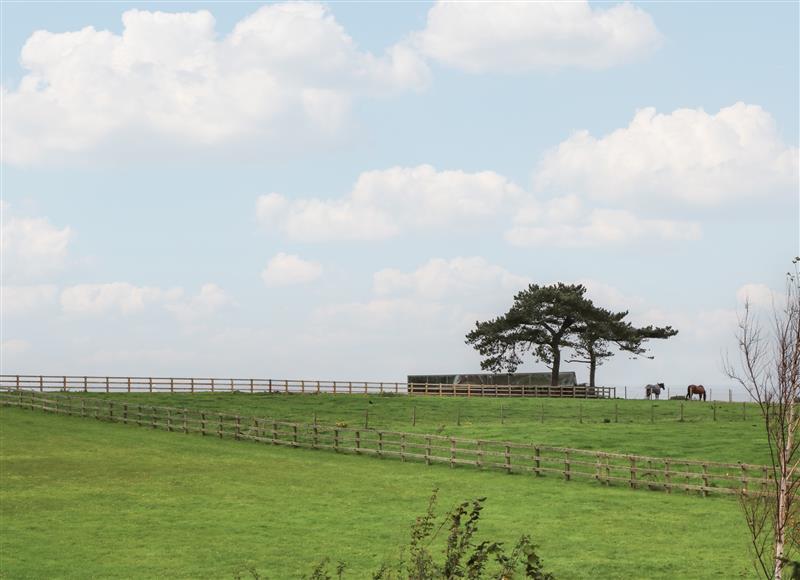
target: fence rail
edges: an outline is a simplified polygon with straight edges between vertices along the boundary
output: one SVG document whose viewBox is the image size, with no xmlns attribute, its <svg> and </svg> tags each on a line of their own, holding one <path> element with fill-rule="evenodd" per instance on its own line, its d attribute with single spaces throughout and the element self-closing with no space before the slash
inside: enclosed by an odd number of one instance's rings
<svg viewBox="0 0 800 580">
<path fill-rule="evenodd" d="M 332 394 L 404 394 L 440 396 L 493 397 L 557 397 L 580 398 L 610 398 L 616 396 L 616 389 L 612 387 L 512 385 L 431 384 L 423 383 L 279 379 L 179 377 L 125 377 L 115 376 L 17 375 L 2 374 L 0 378 L 0 388 L 35 390 L 42 392 L 129 392 L 168 393 L 233 392 L 267 393 Z"/>
<path fill-rule="evenodd" d="M 170 431 L 246 440 L 269 444 L 399 459 L 405 461 L 448 464 L 452 467 L 467 466 L 483 469 L 497 469 L 512 473 L 528 473 L 537 476 L 553 475 L 568 481 L 575 479 L 593 480 L 603 485 L 621 484 L 632 489 L 641 488 L 668 492 L 679 491 L 707 496 L 711 494 L 768 494 L 774 491 L 774 477 L 769 466 L 654 457 L 491 440 L 468 439 L 429 434 L 410 433 L 315 423 L 300 423 L 185 408 L 172 408 L 111 400 L 44 393 L 28 390 L 5 390 L 0 390 L 1 405 L 52 413 L 90 418 Z"/>
</svg>

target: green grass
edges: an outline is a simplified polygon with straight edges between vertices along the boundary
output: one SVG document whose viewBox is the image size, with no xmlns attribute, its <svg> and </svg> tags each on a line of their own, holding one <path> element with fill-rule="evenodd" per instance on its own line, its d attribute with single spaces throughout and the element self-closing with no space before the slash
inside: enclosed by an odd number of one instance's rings
<svg viewBox="0 0 800 580">
<path fill-rule="evenodd" d="M 5 578 L 230 578 L 247 562 L 274 579 L 302 577 L 323 555 L 348 562 L 351 578 L 364 578 L 406 541 L 410 522 L 423 512 L 432 487 L 440 487 L 443 507 L 468 498 L 488 496 L 480 535 L 512 542 L 522 533 L 531 533 L 547 566 L 559 578 L 722 578 L 751 577 L 747 551 L 747 533 L 735 500 L 600 487 L 584 483 L 566 483 L 554 478 L 502 474 L 266 446 L 2 408 L 0 436 L 0 570 Z"/>
<path fill-rule="evenodd" d="M 367 409 L 369 427 L 411 432 L 434 433 L 467 438 L 483 438 L 678 458 L 726 462 L 765 463 L 769 461 L 764 432 L 756 405 L 747 405 L 744 415 L 741 403 L 716 403 L 716 421 L 711 403 L 683 402 L 684 421 L 680 421 L 681 401 L 541 399 L 451 398 L 398 396 L 246 394 L 236 393 L 210 394 L 92 394 L 88 396 L 165 406 L 226 411 L 246 415 L 312 423 L 315 413 L 320 423 L 344 422 L 351 426 L 364 426 Z M 411 425 L 416 412 L 416 426 Z"/>
</svg>

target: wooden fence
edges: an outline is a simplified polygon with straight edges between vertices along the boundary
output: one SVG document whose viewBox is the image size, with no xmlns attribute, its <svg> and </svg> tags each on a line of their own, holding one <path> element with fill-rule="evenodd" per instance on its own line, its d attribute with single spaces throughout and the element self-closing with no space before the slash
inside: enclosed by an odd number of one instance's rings
<svg viewBox="0 0 800 580">
<path fill-rule="evenodd" d="M 25 389 L 43 392 L 65 391 L 118 393 L 123 392 L 173 393 L 226 392 L 322 394 L 405 394 L 438 396 L 529 397 L 608 398 L 616 396 L 616 388 L 610 387 L 511 385 L 422 384 L 395 382 L 344 381 L 273 379 L 257 379 L 174 377 L 61 376 L 47 375 L 5 375 L 0 375 L 0 388 Z"/>
<path fill-rule="evenodd" d="M 170 431 L 288 446 L 422 462 L 447 464 L 451 467 L 466 466 L 482 469 L 498 469 L 510 473 L 528 473 L 537 476 L 556 476 L 565 480 L 588 479 L 607 486 L 612 485 L 672 492 L 676 490 L 706 496 L 710 494 L 765 494 L 774 489 L 774 478 L 769 466 L 652 457 L 522 443 L 457 438 L 438 435 L 399 432 L 314 423 L 307 424 L 182 408 L 169 408 L 126 402 L 44 393 L 27 390 L 0 390 L 0 400 L 4 406 L 89 418 Z"/>
</svg>

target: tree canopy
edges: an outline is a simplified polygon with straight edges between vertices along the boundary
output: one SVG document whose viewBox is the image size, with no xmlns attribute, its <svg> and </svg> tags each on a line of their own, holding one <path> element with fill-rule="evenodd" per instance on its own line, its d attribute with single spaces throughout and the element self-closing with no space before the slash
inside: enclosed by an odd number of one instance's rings
<svg viewBox="0 0 800 580">
<path fill-rule="evenodd" d="M 636 356 L 645 355 L 644 343 L 651 338 L 668 338 L 678 333 L 670 327 L 635 327 L 625 320 L 628 311 L 615 312 L 595 306 L 586 296 L 586 288 L 580 284 L 557 283 L 550 285 L 532 284 L 515 295 L 513 304 L 506 314 L 484 322 L 477 321 L 475 328 L 466 335 L 466 341 L 482 355 L 481 368 L 495 372 L 514 372 L 528 353 L 551 369 L 551 384 L 557 386 L 563 349 L 571 349 L 579 358 L 573 361 L 590 364 L 590 385 L 594 386 L 596 369 L 604 359 L 614 355 L 611 349 L 613 345 Z"/>
</svg>

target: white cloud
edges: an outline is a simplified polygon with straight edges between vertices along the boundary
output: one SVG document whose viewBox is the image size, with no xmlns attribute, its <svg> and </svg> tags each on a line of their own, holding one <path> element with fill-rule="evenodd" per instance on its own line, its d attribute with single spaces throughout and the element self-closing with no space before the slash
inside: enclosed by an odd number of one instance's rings
<svg viewBox="0 0 800 580">
<path fill-rule="evenodd" d="M 771 309 L 773 306 L 781 308 L 785 300 L 785 294 L 774 291 L 764 284 L 756 283 L 749 283 L 744 285 L 737 290 L 736 297 L 739 304 L 742 305 L 746 302 L 757 308 Z"/>
<path fill-rule="evenodd" d="M 55 304 L 58 291 L 57 286 L 50 284 L 41 284 L 39 285 L 18 285 L 4 286 L 0 287 L 0 301 L 2 304 L 2 314 L 4 317 L 9 316 L 17 316 L 36 312 Z"/>
<path fill-rule="evenodd" d="M 712 115 L 700 109 L 679 109 L 669 114 L 657 114 L 653 107 L 638 111 L 629 125 L 599 139 L 584 131 L 579 131 L 545 155 L 535 174 L 536 189 L 542 191 L 578 192 L 599 200 L 646 206 L 658 199 L 698 206 L 724 204 L 740 198 L 763 198 L 773 195 L 798 195 L 798 150 L 785 144 L 771 115 L 758 106 L 737 103 Z"/>
<path fill-rule="evenodd" d="M 319 263 L 304 260 L 295 255 L 289 255 L 281 252 L 273 257 L 262 272 L 262 279 L 267 287 L 274 287 L 309 283 L 321 277 L 323 269 Z"/>
<path fill-rule="evenodd" d="M 362 173 L 348 196 L 342 199 L 328 200 L 312 199 L 291 201 L 276 193 L 260 196 L 257 202 L 257 215 L 262 224 L 269 228 L 276 228 L 292 239 L 302 241 L 351 240 L 376 240 L 394 236 L 405 230 L 441 227 L 457 227 L 490 219 L 507 210 L 524 195 L 522 189 L 504 177 L 492 171 L 469 173 L 457 170 L 439 171 L 428 164 L 410 168 L 399 167 Z"/>
<path fill-rule="evenodd" d="M 185 300 L 165 305 L 165 309 L 173 313 L 178 320 L 189 323 L 211 316 L 220 310 L 235 303 L 222 288 L 217 285 L 212 283 L 206 283 L 201 288 L 198 294 Z"/>
<path fill-rule="evenodd" d="M 100 284 L 81 284 L 65 288 L 61 293 L 60 302 L 64 313 L 79 315 L 95 315 L 116 314 L 129 315 L 141 312 L 149 306 L 179 299 L 184 292 L 179 288 L 165 290 L 155 287 L 139 287 L 123 282 Z"/>
<path fill-rule="evenodd" d="M 491 264 L 481 257 L 459 257 L 449 260 L 439 258 L 431 259 L 413 272 L 406 273 L 396 269 L 385 269 L 375 273 L 373 277 L 375 293 L 380 296 L 410 294 L 418 298 L 429 300 L 450 300 L 456 297 L 471 299 L 501 295 L 505 297 L 525 287 L 530 281 L 525 277 L 516 275 L 499 266 Z"/>
<path fill-rule="evenodd" d="M 412 35 L 413 41 L 422 52 L 441 63 L 473 73 L 494 72 L 516 73 L 539 69 L 555 69 L 565 67 L 602 69 L 640 58 L 660 44 L 661 37 L 650 16 L 642 10 L 628 3 L 620 4 L 607 8 L 593 8 L 587 1 L 571 2 L 440 2 L 430 9 L 425 30 Z"/>
<path fill-rule="evenodd" d="M 10 339 L 2 341 L 0 344 L 0 353 L 2 353 L 3 358 L 22 354 L 30 350 L 31 344 L 29 341 L 21 339 Z"/>
<path fill-rule="evenodd" d="M 602 245 L 619 245 L 634 242 L 697 240 L 701 234 L 701 229 L 698 223 L 658 219 L 646 219 L 626 210 L 594 209 L 585 208 L 582 202 L 576 196 L 564 196 L 542 203 L 529 202 L 515 215 L 514 224 L 506 233 L 506 240 L 513 245 L 528 246 L 588 247 Z"/>
<path fill-rule="evenodd" d="M 87 27 L 74 32 L 54 33 L 39 29 L 27 41 L 19 58 L 27 73 L 15 89 L 3 88 L 5 161 L 14 164 L 30 164 L 70 158 L 93 159 L 100 153 L 122 149 L 146 153 L 154 146 L 192 149 L 217 146 L 217 151 L 236 143 L 255 140 L 286 146 L 291 140 L 324 139 L 338 132 L 346 124 L 352 100 L 358 96 L 425 87 L 429 72 L 423 60 L 404 43 L 390 47 L 382 58 L 360 50 L 323 4 L 307 3 L 268 4 L 237 23 L 229 35 L 218 39 L 213 16 L 206 10 L 190 13 L 172 13 L 131 10 L 124 12 L 122 34 Z"/>
<path fill-rule="evenodd" d="M 3 205 L 3 218 L 0 228 L 0 244 L 5 276 L 12 278 L 26 278 L 40 276 L 63 268 L 66 263 L 69 243 L 73 234 L 69 227 L 60 228 L 52 225 L 46 217 L 22 217 L 9 214 L 8 206 Z"/>
</svg>

